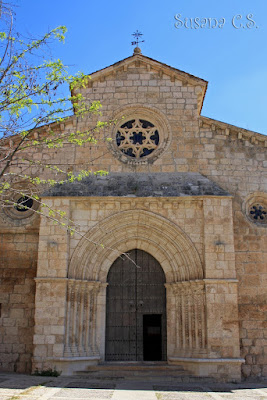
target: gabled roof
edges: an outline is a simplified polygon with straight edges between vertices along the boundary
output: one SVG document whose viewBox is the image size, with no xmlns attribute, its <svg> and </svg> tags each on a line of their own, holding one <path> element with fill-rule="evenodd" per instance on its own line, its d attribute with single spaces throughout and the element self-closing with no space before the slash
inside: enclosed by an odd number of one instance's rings
<svg viewBox="0 0 267 400">
<path fill-rule="evenodd" d="M 104 68 L 94 72 L 90 74 L 92 80 L 98 79 L 104 75 L 108 75 L 121 68 L 121 67 L 128 66 L 136 61 L 145 64 L 150 65 L 152 69 L 160 70 L 170 76 L 179 79 L 183 81 L 189 82 L 194 85 L 199 85 L 207 87 L 208 81 L 205 80 L 188 73 L 180 70 L 141 54 L 134 54 L 133 55 Z"/>
<path fill-rule="evenodd" d="M 101 80 L 105 79 L 108 75 L 112 75 L 121 70 L 126 71 L 129 66 L 134 63 L 137 68 L 146 65 L 148 71 L 153 70 L 159 73 L 159 75 L 164 74 L 168 75 L 172 81 L 179 80 L 185 84 L 189 84 L 195 86 L 201 86 L 198 95 L 198 110 L 200 114 L 202 107 L 204 99 L 208 84 L 206 80 L 200 78 L 180 70 L 158 61 L 146 56 L 145 56 L 138 52 L 134 52 L 132 56 L 126 58 L 111 65 L 100 70 L 94 72 L 90 74 L 90 81 L 88 85 L 92 85 L 94 81 Z"/>
</svg>

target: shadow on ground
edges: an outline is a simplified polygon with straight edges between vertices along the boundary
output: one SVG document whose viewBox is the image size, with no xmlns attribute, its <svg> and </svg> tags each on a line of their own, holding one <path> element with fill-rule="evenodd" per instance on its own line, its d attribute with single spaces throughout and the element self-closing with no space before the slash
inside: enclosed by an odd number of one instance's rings
<svg viewBox="0 0 267 400">
<path fill-rule="evenodd" d="M 124 378 L 99 379 L 81 376 L 71 377 L 44 377 L 18 374 L 12 373 L 14 374 L 0 374 L 0 389 L 12 389 L 25 390 L 33 387 L 75 389 L 91 389 L 108 390 L 121 389 L 116 385 L 123 382 L 127 384 L 127 390 L 149 390 L 144 388 L 144 380 Z M 186 392 L 198 392 L 209 391 L 221 393 L 232 393 L 234 390 L 235 394 L 239 390 L 262 389 L 267 389 L 267 381 L 257 382 L 227 383 L 216 383 L 203 380 L 200 382 L 181 382 L 177 383 L 174 381 L 169 382 L 153 381 L 145 381 L 150 384 L 150 388 L 157 392 L 177 392 L 181 391 Z"/>
</svg>

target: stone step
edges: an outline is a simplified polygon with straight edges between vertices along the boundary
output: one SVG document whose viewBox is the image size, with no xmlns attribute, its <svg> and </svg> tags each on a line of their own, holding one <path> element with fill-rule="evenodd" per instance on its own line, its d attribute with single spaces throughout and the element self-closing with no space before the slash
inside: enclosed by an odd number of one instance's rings
<svg viewBox="0 0 267 400">
<path fill-rule="evenodd" d="M 190 376 L 189 372 L 184 370 L 183 366 L 174 366 L 163 363 L 109 363 L 101 364 L 94 366 L 88 366 L 86 370 L 82 371 L 77 371 L 75 375 L 85 375 L 96 378 L 101 378 L 107 379 L 110 377 L 111 379 L 116 378 L 125 378 L 129 379 L 144 378 L 151 380 L 155 379 L 166 380 L 172 380 L 181 377 Z"/>
<path fill-rule="evenodd" d="M 96 371 L 105 371 L 117 369 L 123 371 L 121 370 L 127 371 L 125 370 L 133 371 L 137 370 L 138 371 L 149 371 L 147 370 L 159 371 L 174 370 L 172 371 L 180 370 L 184 370 L 183 366 L 177 365 L 170 365 L 165 362 L 141 362 L 143 363 L 133 362 L 126 363 L 120 362 L 107 362 L 105 363 L 87 367 L 87 370 Z"/>
<path fill-rule="evenodd" d="M 164 384 L 165 382 L 172 383 L 215 383 L 217 379 L 209 377 L 200 377 L 194 376 L 189 373 L 185 371 L 179 375 L 168 375 L 164 374 L 142 375 L 143 374 L 136 375 L 130 374 L 132 375 L 118 374 L 102 374 L 104 373 L 99 374 L 91 373 L 87 371 L 80 371 L 75 373 L 76 376 L 85 377 L 93 381 L 127 381 L 146 381 L 159 384 Z"/>
</svg>

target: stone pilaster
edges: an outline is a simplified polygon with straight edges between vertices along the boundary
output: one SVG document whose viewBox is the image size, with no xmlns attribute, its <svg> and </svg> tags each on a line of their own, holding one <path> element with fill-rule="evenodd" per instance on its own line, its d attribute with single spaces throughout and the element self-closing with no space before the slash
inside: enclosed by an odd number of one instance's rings
<svg viewBox="0 0 267 400">
<path fill-rule="evenodd" d="M 65 325 L 65 309 L 66 305 L 67 283 L 66 278 L 35 278 L 36 286 L 36 296 L 35 303 L 36 307 L 35 318 L 34 350 L 33 359 L 33 369 L 38 368 L 44 369 L 46 366 L 46 360 L 50 357 L 62 357 L 64 347 Z"/>
</svg>

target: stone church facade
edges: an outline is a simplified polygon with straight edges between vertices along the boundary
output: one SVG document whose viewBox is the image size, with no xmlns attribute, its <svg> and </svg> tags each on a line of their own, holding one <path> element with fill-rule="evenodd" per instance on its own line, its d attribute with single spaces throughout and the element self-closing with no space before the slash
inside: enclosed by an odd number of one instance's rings
<svg viewBox="0 0 267 400">
<path fill-rule="evenodd" d="M 79 233 L 72 235 L 43 216 L 39 217 L 30 209 L 23 213 L 17 210 L 1 211 L 0 220 L 1 235 L 0 350 L 0 370 L 24 372 L 55 367 L 66 375 L 86 369 L 90 365 L 119 361 L 130 362 L 159 361 L 181 366 L 191 374 L 229 380 L 267 375 L 267 256 L 267 237 L 266 136 L 201 116 L 201 110 L 207 87 L 206 81 L 146 57 L 137 48 L 132 56 L 92 74 L 88 86 L 80 91 L 90 101 L 101 100 L 103 120 L 115 120 L 114 124 L 104 128 L 96 145 L 87 144 L 81 148 L 66 144 L 63 149 L 31 154 L 34 159 L 67 167 L 74 172 L 84 169 L 109 171 L 107 176 L 92 176 L 80 181 L 56 186 L 43 193 L 42 200 L 51 207 L 65 211 L 69 219 L 79 226 Z M 93 126 L 94 120 L 74 116 L 53 127 L 61 133 Z M 45 136 L 47 127 L 38 133 Z"/>
</svg>

